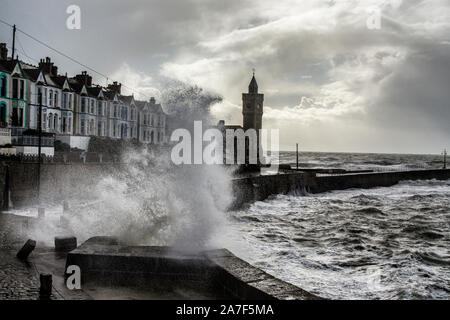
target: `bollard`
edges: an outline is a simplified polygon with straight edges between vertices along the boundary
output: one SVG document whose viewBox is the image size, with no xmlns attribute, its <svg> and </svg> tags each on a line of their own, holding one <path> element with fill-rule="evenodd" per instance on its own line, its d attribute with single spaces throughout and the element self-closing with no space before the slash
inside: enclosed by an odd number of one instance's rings
<svg viewBox="0 0 450 320">
<path fill-rule="evenodd" d="M 76 249 L 77 245 L 77 238 L 75 237 L 55 237 L 54 239 L 55 247 L 55 251 L 58 252 L 68 252 L 73 250 Z"/>
<path fill-rule="evenodd" d="M 28 257 L 35 248 L 36 246 L 36 241 L 29 239 L 28 239 L 26 243 L 24 245 L 18 252 L 16 256 L 21 260 L 23 261 L 27 260 Z"/>
<path fill-rule="evenodd" d="M 45 300 L 49 300 L 52 293 L 52 274 L 42 274 L 41 272 L 40 277 L 40 292 L 39 290 L 40 295 L 40 299 Z"/>
<path fill-rule="evenodd" d="M 45 218 L 45 208 L 38 208 L 38 218 L 40 219 Z"/>
</svg>

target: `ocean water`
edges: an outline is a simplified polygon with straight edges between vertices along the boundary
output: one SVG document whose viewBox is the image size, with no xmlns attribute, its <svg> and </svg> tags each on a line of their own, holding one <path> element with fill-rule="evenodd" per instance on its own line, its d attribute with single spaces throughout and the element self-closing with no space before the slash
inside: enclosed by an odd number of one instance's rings
<svg viewBox="0 0 450 320">
<path fill-rule="evenodd" d="M 299 167 L 304 168 L 334 168 L 352 170 L 364 170 L 368 169 L 377 170 L 406 170 L 429 169 L 441 169 L 443 166 L 443 155 L 414 155 L 392 154 L 369 154 L 347 153 L 330 153 L 308 152 L 299 152 Z M 286 164 L 290 164 L 294 165 L 296 162 L 296 152 L 280 152 L 279 157 L 279 163 Z"/>
<path fill-rule="evenodd" d="M 355 189 L 312 195 L 305 195 L 294 191 L 288 195 L 279 195 L 261 202 L 257 202 L 243 210 L 229 213 L 233 237 L 231 249 L 240 256 L 273 275 L 323 297 L 335 299 L 450 299 L 450 181 L 405 181 L 393 187 L 365 190 Z M 429 168 L 442 168 L 441 156 L 354 154 L 301 154 L 301 166 L 355 169 L 377 168 L 381 170 Z M 295 162 L 295 153 L 284 153 L 280 159 L 282 163 Z"/>
</svg>

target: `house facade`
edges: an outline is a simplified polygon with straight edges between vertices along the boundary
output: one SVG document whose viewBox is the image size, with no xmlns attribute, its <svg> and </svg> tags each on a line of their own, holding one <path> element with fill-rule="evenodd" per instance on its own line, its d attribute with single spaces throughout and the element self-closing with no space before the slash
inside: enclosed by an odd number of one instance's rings
<svg viewBox="0 0 450 320">
<path fill-rule="evenodd" d="M 34 145 L 35 139 L 24 138 L 24 134 L 35 134 L 41 120 L 42 132 L 48 134 L 45 138 L 48 146 L 52 146 L 55 139 L 69 144 L 71 148 L 78 148 L 87 150 L 90 137 L 104 137 L 127 140 L 136 139 L 142 143 L 159 145 L 166 142 L 166 116 L 160 104 L 153 98 L 148 101 L 141 101 L 135 100 L 134 95 L 126 96 L 121 94 L 121 83 L 114 82 L 105 87 L 92 84 L 92 78 L 85 70 L 73 77 L 58 74 L 58 69 L 49 58 L 41 59 L 38 66 L 29 65 L 8 56 L 6 45 L 0 43 L 0 128 L 5 128 L 12 137 L 13 145 L 25 141 Z M 42 113 L 39 120 L 39 109 Z"/>
</svg>

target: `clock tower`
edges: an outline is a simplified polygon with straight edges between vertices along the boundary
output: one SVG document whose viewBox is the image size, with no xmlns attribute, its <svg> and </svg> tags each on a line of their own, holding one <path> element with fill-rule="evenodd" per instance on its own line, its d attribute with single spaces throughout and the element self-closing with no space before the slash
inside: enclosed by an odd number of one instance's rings
<svg viewBox="0 0 450 320">
<path fill-rule="evenodd" d="M 255 76 L 253 72 L 253 76 L 249 85 L 248 89 L 248 93 L 242 93 L 243 107 L 242 111 L 243 115 L 243 127 L 244 131 L 249 129 L 253 129 L 257 130 L 258 134 L 260 129 L 262 129 L 263 103 L 264 99 L 264 95 L 258 93 L 258 87 Z"/>
</svg>

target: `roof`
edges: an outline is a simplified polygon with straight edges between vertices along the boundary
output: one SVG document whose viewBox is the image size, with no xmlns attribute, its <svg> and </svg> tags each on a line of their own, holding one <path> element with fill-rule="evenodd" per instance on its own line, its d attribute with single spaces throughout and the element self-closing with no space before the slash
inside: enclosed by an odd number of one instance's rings
<svg viewBox="0 0 450 320">
<path fill-rule="evenodd" d="M 1 71 L 5 71 L 11 73 L 14 69 L 15 66 L 17 62 L 16 60 L 0 60 L 0 69 Z"/>
<path fill-rule="evenodd" d="M 70 86 L 75 92 L 80 93 L 83 87 L 83 84 L 79 83 L 75 78 L 68 78 L 68 81 Z"/>
<path fill-rule="evenodd" d="M 98 97 L 102 89 L 102 87 L 97 86 L 95 87 L 86 87 L 88 92 L 88 95 L 92 97 Z"/>
<path fill-rule="evenodd" d="M 61 88 L 63 87 L 66 79 L 66 76 L 63 76 L 60 75 L 56 76 L 50 76 L 51 80 Z"/>
<path fill-rule="evenodd" d="M 147 102 L 145 101 L 140 101 L 136 100 L 135 103 L 138 109 L 142 111 L 145 107 L 147 104 Z"/>
<path fill-rule="evenodd" d="M 253 76 L 249 85 L 249 93 L 258 93 L 258 87 L 256 79 L 254 75 Z"/>
<path fill-rule="evenodd" d="M 41 72 L 41 70 L 37 69 L 25 69 L 23 70 L 26 77 L 34 82 L 36 82 Z"/>
<path fill-rule="evenodd" d="M 104 95 L 107 100 L 112 100 L 110 101 L 114 100 L 114 98 L 116 93 L 117 92 L 113 91 L 107 90 L 109 91 L 105 91 L 104 94 Z"/>
<path fill-rule="evenodd" d="M 127 104 L 131 104 L 132 100 L 133 102 L 134 97 L 132 96 L 126 96 L 120 95 L 119 97 L 119 101 L 120 99 L 123 103 Z"/>
</svg>

